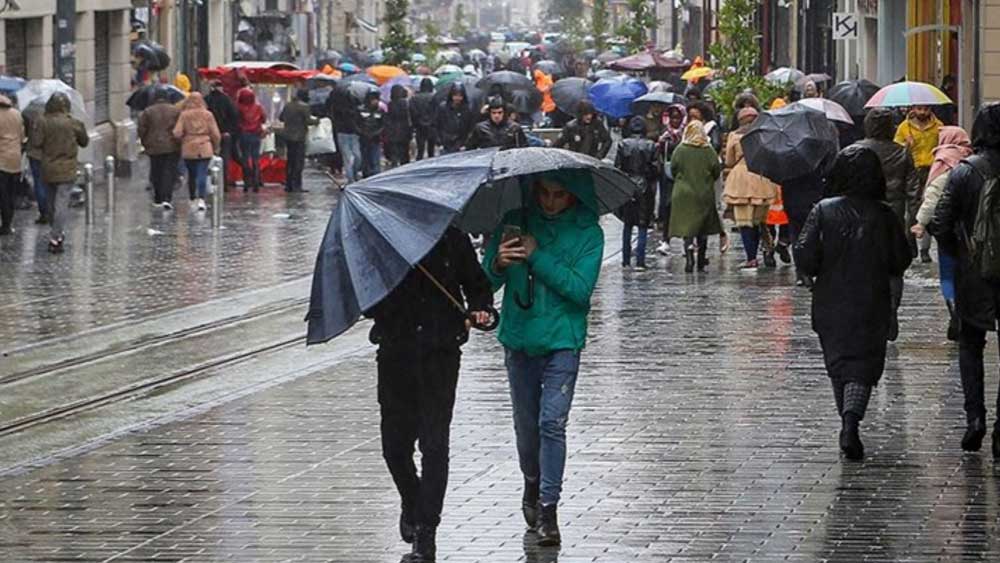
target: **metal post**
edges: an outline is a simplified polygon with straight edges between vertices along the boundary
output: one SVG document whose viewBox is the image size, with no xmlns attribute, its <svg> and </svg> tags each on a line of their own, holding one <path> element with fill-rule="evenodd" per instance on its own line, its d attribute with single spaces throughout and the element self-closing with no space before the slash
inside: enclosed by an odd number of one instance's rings
<svg viewBox="0 0 1000 563">
<path fill-rule="evenodd" d="M 85 220 L 86 224 L 92 224 L 94 219 L 93 179 L 94 181 L 93 170 L 93 165 L 87 162 L 84 166 L 84 185 L 86 202 L 85 200 Z"/>
<path fill-rule="evenodd" d="M 109 215 L 113 215 L 115 203 L 116 178 L 115 173 L 116 169 L 116 165 L 114 156 L 108 155 L 105 160 L 104 167 L 105 175 L 107 186 L 107 212 Z"/>
<path fill-rule="evenodd" d="M 217 229 L 221 228 L 224 203 L 224 190 L 225 188 L 223 178 L 223 160 L 217 156 L 212 158 L 210 169 L 211 180 L 213 187 L 213 207 L 212 211 L 213 221 L 213 228 Z"/>
</svg>

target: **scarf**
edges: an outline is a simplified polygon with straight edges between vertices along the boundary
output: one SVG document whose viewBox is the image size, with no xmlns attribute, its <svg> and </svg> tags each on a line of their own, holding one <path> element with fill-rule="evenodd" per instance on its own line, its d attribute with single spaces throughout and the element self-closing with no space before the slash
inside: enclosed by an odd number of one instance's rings
<svg viewBox="0 0 1000 563">
<path fill-rule="evenodd" d="M 945 126 L 940 129 L 939 136 L 939 144 L 933 151 L 934 159 L 928 177 L 928 184 L 937 177 L 951 170 L 963 159 L 969 156 L 973 152 L 969 136 L 961 127 Z"/>
<path fill-rule="evenodd" d="M 682 143 L 688 145 L 696 147 L 704 147 L 709 145 L 709 140 L 705 132 L 703 122 L 695 120 L 688 122 L 684 130 L 683 139 Z"/>
</svg>

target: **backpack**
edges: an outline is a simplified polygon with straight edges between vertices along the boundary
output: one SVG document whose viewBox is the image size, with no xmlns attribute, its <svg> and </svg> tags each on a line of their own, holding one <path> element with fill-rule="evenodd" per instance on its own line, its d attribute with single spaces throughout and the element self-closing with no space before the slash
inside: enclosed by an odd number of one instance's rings
<svg viewBox="0 0 1000 563">
<path fill-rule="evenodd" d="M 975 169 L 985 182 L 979 195 L 978 207 L 970 240 L 970 253 L 973 266 L 984 280 L 1000 280 L 1000 177 L 994 172 L 990 163 L 982 156 L 975 155 L 963 160 Z"/>
</svg>

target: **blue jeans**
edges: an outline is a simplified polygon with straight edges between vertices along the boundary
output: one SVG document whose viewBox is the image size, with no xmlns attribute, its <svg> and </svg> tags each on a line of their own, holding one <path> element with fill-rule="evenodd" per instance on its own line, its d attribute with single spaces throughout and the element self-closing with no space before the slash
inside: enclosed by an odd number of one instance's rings
<svg viewBox="0 0 1000 563">
<path fill-rule="evenodd" d="M 632 236 L 633 229 L 637 229 L 636 266 L 645 266 L 646 249 L 648 236 L 648 229 L 646 226 L 625 224 L 623 234 L 622 245 L 622 254 L 623 264 L 627 266 L 631 264 Z"/>
<path fill-rule="evenodd" d="M 526 479 L 536 481 L 540 478 L 540 501 L 546 505 L 558 503 L 561 493 L 566 457 L 566 427 L 574 393 L 580 361 L 580 352 L 571 350 L 559 350 L 544 356 L 534 357 L 518 351 L 506 349 L 505 358 L 509 382 L 518 455 L 521 470 Z"/>
<path fill-rule="evenodd" d="M 189 195 L 191 200 L 198 198 L 205 198 L 207 195 L 207 176 L 210 159 L 183 159 L 188 172 L 188 179 Z"/>
<path fill-rule="evenodd" d="M 345 177 L 349 183 L 356 181 L 362 165 L 362 157 L 360 145 L 360 139 L 357 134 L 343 133 L 337 133 L 337 143 L 342 157 Z"/>
<path fill-rule="evenodd" d="M 41 169 L 41 161 L 30 157 L 29 162 L 33 182 L 35 199 L 40 215 L 48 218 L 48 190 L 42 178 Z"/>
<path fill-rule="evenodd" d="M 361 139 L 361 148 L 363 159 L 363 163 L 362 168 L 365 179 L 381 172 L 381 164 L 382 148 L 381 143 L 378 139 L 372 140 Z"/>
<path fill-rule="evenodd" d="M 241 160 L 240 165 L 243 171 L 244 185 L 244 189 L 257 188 L 260 184 L 260 154 L 262 139 L 258 134 L 245 132 L 240 134 L 239 144 L 241 155 Z"/>
</svg>

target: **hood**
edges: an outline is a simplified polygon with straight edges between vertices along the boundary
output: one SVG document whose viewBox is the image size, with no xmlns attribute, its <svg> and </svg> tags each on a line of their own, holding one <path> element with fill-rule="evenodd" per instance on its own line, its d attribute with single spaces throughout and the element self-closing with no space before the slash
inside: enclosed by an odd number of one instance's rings
<svg viewBox="0 0 1000 563">
<path fill-rule="evenodd" d="M 586 99 L 579 102 L 577 108 L 576 116 L 579 118 L 585 115 L 590 114 L 597 114 L 596 109 L 593 103 L 590 100 Z"/>
<path fill-rule="evenodd" d="M 449 90 L 448 99 L 448 103 L 451 104 L 452 102 L 452 97 L 457 93 L 461 94 L 465 103 L 468 103 L 468 99 L 466 91 L 464 86 L 461 82 L 457 82 L 452 84 Z"/>
<path fill-rule="evenodd" d="M 1000 150 L 1000 102 L 993 102 L 982 107 L 976 117 L 973 125 L 971 134 L 973 147 L 977 150 Z"/>
<path fill-rule="evenodd" d="M 520 180 L 522 189 L 528 190 L 529 195 L 533 188 L 535 179 L 547 180 L 560 184 L 577 197 L 578 204 L 564 212 L 554 217 L 546 217 L 550 220 L 570 220 L 579 221 L 584 223 L 596 221 L 599 215 L 599 205 L 595 190 L 593 177 L 590 170 L 578 169 L 561 169 L 528 176 L 522 176 Z M 527 198 L 529 211 L 544 215 L 536 197 L 532 196 Z"/>
<path fill-rule="evenodd" d="M 62 92 L 55 92 L 50 97 L 45 106 L 45 113 L 49 114 L 62 113 L 68 113 L 70 110 L 70 101 L 67 95 Z"/>
<path fill-rule="evenodd" d="M 248 88 L 243 88 L 238 91 L 237 99 L 238 103 L 242 105 L 251 105 L 256 102 L 256 98 L 253 91 Z"/>
<path fill-rule="evenodd" d="M 893 110 L 886 108 L 873 108 L 868 113 L 864 120 L 864 125 L 865 137 L 873 139 L 887 141 L 893 141 L 897 129 L 894 117 Z"/>
<path fill-rule="evenodd" d="M 881 200 L 886 199 L 886 184 L 882 169 L 881 161 L 876 153 L 869 148 L 855 144 L 840 151 L 829 173 L 827 187 L 828 195 L 833 196 L 839 195 Z"/>
<path fill-rule="evenodd" d="M 423 78 L 420 83 L 419 91 L 422 93 L 430 93 L 434 91 L 434 85 L 433 81 L 429 78 Z"/>
<path fill-rule="evenodd" d="M 644 135 L 646 131 L 645 121 L 642 117 L 638 116 L 633 116 L 630 120 L 628 124 L 628 131 L 633 135 Z"/>
<path fill-rule="evenodd" d="M 174 81 L 174 85 L 178 88 L 185 93 L 191 92 L 192 83 L 189 77 L 183 73 L 178 73 Z"/>
<path fill-rule="evenodd" d="M 960 127 L 954 126 L 942 126 L 939 131 L 939 141 L 938 146 L 956 145 L 961 146 L 971 146 L 971 140 L 967 132 Z"/>
<path fill-rule="evenodd" d="M 182 102 L 182 110 L 192 110 L 207 109 L 207 106 L 201 93 L 197 92 L 193 92 Z"/>
<path fill-rule="evenodd" d="M 394 100 L 405 99 L 407 96 L 407 91 L 405 87 L 399 84 L 395 84 L 397 85 L 393 85 L 390 91 L 390 100 Z"/>
</svg>

